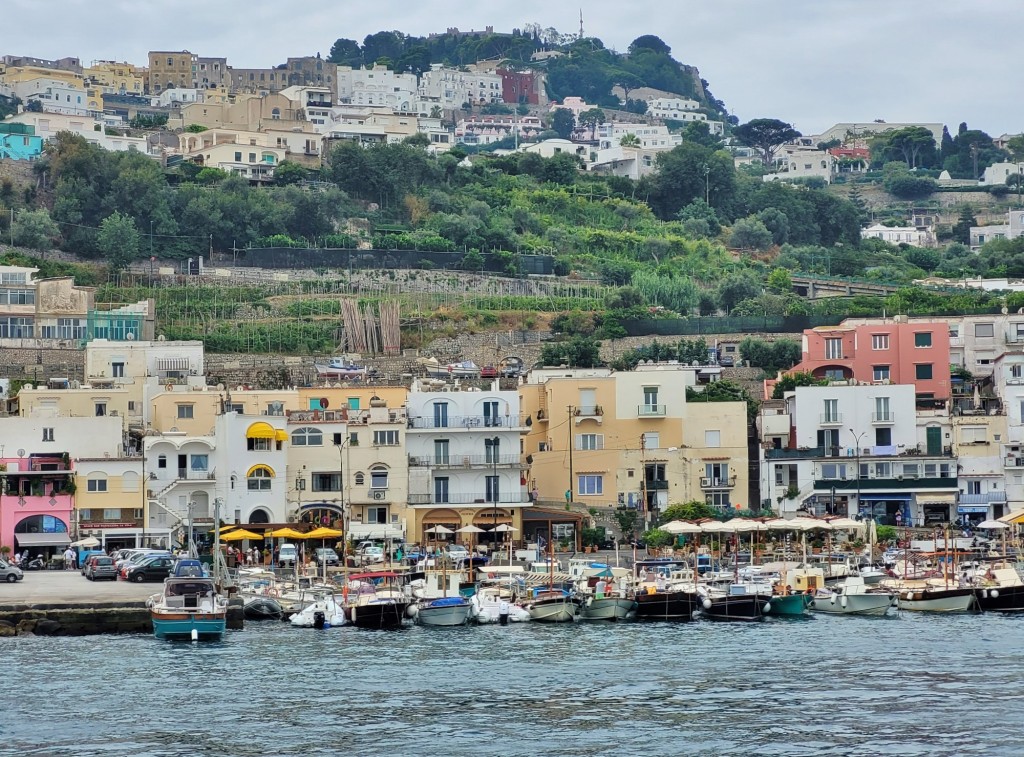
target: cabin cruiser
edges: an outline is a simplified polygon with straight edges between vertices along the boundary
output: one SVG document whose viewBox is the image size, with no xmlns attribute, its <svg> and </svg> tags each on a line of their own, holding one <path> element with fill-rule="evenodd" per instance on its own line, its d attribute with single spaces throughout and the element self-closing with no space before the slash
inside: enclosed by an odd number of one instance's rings
<svg viewBox="0 0 1024 757">
<path fill-rule="evenodd" d="M 480 378 L 480 367 L 471 360 L 467 360 L 446 364 L 442 364 L 432 358 L 424 362 L 424 366 L 428 375 L 434 378 Z"/>
<path fill-rule="evenodd" d="M 386 629 L 402 627 L 412 598 L 404 593 L 397 583 L 399 577 L 397 573 L 381 571 L 354 575 L 349 577 L 348 582 L 347 597 L 344 603 L 345 616 L 350 623 L 362 628 Z"/>
<path fill-rule="evenodd" d="M 863 579 L 852 575 L 842 583 L 830 589 L 820 587 L 813 595 L 808 609 L 814 612 L 849 615 L 885 615 L 892 604 L 892 596 L 884 592 L 869 591 Z"/>
<path fill-rule="evenodd" d="M 205 638 L 220 639 L 226 630 L 227 599 L 218 594 L 212 579 L 203 577 L 172 577 L 165 580 L 161 593 L 151 596 L 148 601 L 154 634 L 158 638 L 190 638 L 194 640 Z"/>
<path fill-rule="evenodd" d="M 296 627 L 307 628 L 326 629 L 331 627 L 344 625 L 346 621 L 343 606 L 338 603 L 333 593 L 322 591 L 313 591 L 313 601 L 291 616 L 289 622 Z"/>
<path fill-rule="evenodd" d="M 326 363 L 313 363 L 318 376 L 323 377 L 357 381 L 363 380 L 376 373 L 376 369 L 354 364 L 342 357 L 333 357 Z"/>
</svg>

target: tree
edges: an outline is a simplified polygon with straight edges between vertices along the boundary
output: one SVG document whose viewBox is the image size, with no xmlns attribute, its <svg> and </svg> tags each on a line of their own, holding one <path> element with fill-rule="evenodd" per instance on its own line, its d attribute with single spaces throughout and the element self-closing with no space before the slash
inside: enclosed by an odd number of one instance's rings
<svg viewBox="0 0 1024 757">
<path fill-rule="evenodd" d="M 357 67 L 361 65 L 362 61 L 362 53 L 358 41 L 342 38 L 338 38 L 329 50 L 328 61 L 336 64 Z"/>
<path fill-rule="evenodd" d="M 685 503 L 670 504 L 661 514 L 660 520 L 662 524 L 675 520 L 694 521 L 711 518 L 718 519 L 722 512 L 717 508 L 705 502 L 693 501 Z"/>
<path fill-rule="evenodd" d="M 551 128 L 558 133 L 559 137 L 566 139 L 570 138 L 575 127 L 575 118 L 572 112 L 565 108 L 559 108 L 554 111 L 551 120 Z"/>
<path fill-rule="evenodd" d="M 952 228 L 952 238 L 956 241 L 964 245 L 970 245 L 970 230 L 972 226 L 978 226 L 978 222 L 970 205 L 963 205 L 960 210 L 957 223 Z"/>
<path fill-rule="evenodd" d="M 615 510 L 614 515 L 624 540 L 628 542 L 633 540 L 635 536 L 635 530 L 638 524 L 639 518 L 639 513 L 634 509 L 621 507 Z"/>
<path fill-rule="evenodd" d="M 730 246 L 735 248 L 744 249 L 763 250 L 768 248 L 772 243 L 772 235 L 763 222 L 754 217 L 749 217 L 735 221 L 730 236 Z"/>
<path fill-rule="evenodd" d="M 1013 160 L 1019 162 L 1024 161 L 1024 134 L 1009 138 L 1006 144 L 1006 148 Z"/>
<path fill-rule="evenodd" d="M 15 217 L 12 233 L 14 245 L 40 251 L 51 250 L 60 235 L 60 230 L 46 209 L 42 208 L 38 210 L 20 210 Z"/>
<path fill-rule="evenodd" d="M 97 237 L 97 247 L 112 270 L 121 270 L 138 257 L 140 246 L 140 235 L 133 219 L 116 211 L 102 221 Z"/>
<path fill-rule="evenodd" d="M 731 310 L 741 301 L 755 296 L 760 293 L 761 288 L 756 278 L 748 271 L 727 276 L 719 286 L 718 295 L 720 306 L 727 311 Z"/>
<path fill-rule="evenodd" d="M 667 56 L 671 54 L 671 48 L 665 42 L 655 35 L 642 35 L 631 42 L 627 49 L 630 55 L 636 55 L 646 50 L 659 54 Z"/>
<path fill-rule="evenodd" d="M 684 142 L 667 152 L 660 153 L 657 158 L 657 171 L 650 179 L 649 203 L 657 215 L 664 219 L 672 219 L 685 206 L 698 199 L 704 200 L 706 192 L 710 205 L 719 210 L 730 207 L 736 192 L 736 174 L 732 157 L 728 152 L 715 150 L 690 142 Z"/>
<path fill-rule="evenodd" d="M 911 169 L 921 166 L 926 167 L 934 166 L 938 160 L 938 154 L 934 137 L 929 129 L 918 126 L 909 126 L 903 128 L 886 131 L 871 140 L 871 154 L 874 163 L 881 165 L 894 160 L 901 160 Z"/>
<path fill-rule="evenodd" d="M 717 148 L 721 145 L 721 138 L 711 133 L 710 128 L 706 121 L 693 121 L 686 124 L 681 133 L 682 139 L 691 142 L 708 147 Z"/>
<path fill-rule="evenodd" d="M 761 152 L 762 161 L 765 166 L 770 166 L 775 152 L 780 146 L 803 135 L 789 124 L 777 119 L 767 119 L 763 118 L 753 120 L 737 127 L 733 131 L 733 136 L 740 142 Z"/>
<path fill-rule="evenodd" d="M 638 136 L 632 133 L 628 133 L 621 137 L 619 142 L 620 146 L 630 148 L 637 148 L 641 147 L 641 141 Z"/>
<path fill-rule="evenodd" d="M 829 384 L 827 380 L 814 377 L 812 373 L 804 371 L 799 371 L 785 374 L 775 383 L 772 396 L 773 399 L 783 399 L 786 392 L 794 390 L 799 387 L 814 386 L 825 386 Z"/>
<path fill-rule="evenodd" d="M 686 222 L 690 220 L 700 220 L 706 222 L 710 235 L 718 234 L 721 228 L 721 223 L 715 210 L 700 197 L 694 200 L 679 211 L 676 217 L 681 221 Z"/>
<path fill-rule="evenodd" d="M 761 221 L 771 234 L 772 238 L 772 243 L 778 246 L 785 244 L 788 240 L 789 232 L 789 223 L 788 218 L 785 213 L 777 208 L 770 207 L 759 211 L 756 215 L 757 220 Z"/>
<path fill-rule="evenodd" d="M 591 368 L 603 365 L 600 356 L 600 342 L 590 337 L 577 336 L 565 342 L 549 343 L 544 346 L 541 353 L 540 360 L 543 365 L 555 366 L 564 364 L 570 367 Z"/>
<path fill-rule="evenodd" d="M 281 162 L 275 169 L 274 174 L 274 183 L 281 186 L 296 184 L 308 178 L 309 170 L 295 162 L 286 160 Z"/>
<path fill-rule="evenodd" d="M 596 139 L 596 127 L 601 124 L 606 120 L 605 112 L 599 108 L 592 108 L 580 113 L 578 121 L 581 125 L 589 126 L 591 130 L 591 139 Z"/>
<path fill-rule="evenodd" d="M 744 360 L 752 366 L 761 368 L 767 373 L 774 376 L 778 371 L 788 369 L 797 364 L 802 356 L 801 345 L 792 339 L 780 339 L 772 342 L 747 336 L 740 342 L 740 353 Z"/>
<path fill-rule="evenodd" d="M 883 186 L 885 190 L 894 196 L 903 199 L 916 199 L 926 197 L 936 191 L 937 185 L 935 180 L 927 176 L 919 176 L 910 172 L 902 162 L 889 162 L 883 169 Z"/>
<path fill-rule="evenodd" d="M 767 278 L 766 284 L 768 288 L 773 291 L 782 294 L 788 293 L 792 291 L 792 280 L 789 271 L 783 268 L 773 268 Z"/>
</svg>

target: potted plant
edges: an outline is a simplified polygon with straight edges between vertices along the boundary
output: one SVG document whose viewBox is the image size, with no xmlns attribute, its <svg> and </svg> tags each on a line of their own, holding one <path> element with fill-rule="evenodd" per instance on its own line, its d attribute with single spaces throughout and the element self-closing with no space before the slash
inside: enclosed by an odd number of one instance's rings
<svg viewBox="0 0 1024 757">
<path fill-rule="evenodd" d="M 7 560 L 9 555 L 11 551 L 11 547 L 6 545 L 2 545 L 4 546 L 0 546 L 0 556 L 2 556 L 4 560 Z"/>
</svg>

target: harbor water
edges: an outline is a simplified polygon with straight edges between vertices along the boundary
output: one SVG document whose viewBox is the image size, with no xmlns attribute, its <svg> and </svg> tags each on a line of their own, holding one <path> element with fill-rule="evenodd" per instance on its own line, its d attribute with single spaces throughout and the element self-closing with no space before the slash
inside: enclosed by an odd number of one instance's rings
<svg viewBox="0 0 1024 757">
<path fill-rule="evenodd" d="M 136 757 L 295 755 L 741 755 L 987 755 L 1024 753 L 1024 735 L 1017 717 L 1024 704 L 1024 618 L 994 615 L 927 616 L 892 612 L 884 618 L 814 616 L 754 624 L 529 624 L 456 628 L 412 628 L 391 632 L 295 629 L 286 624 L 252 624 L 213 643 L 163 642 L 146 635 L 66 638 L 20 637 L 0 640 L 7 695 L 0 711 L 0 755 L 129 755 Z"/>
</svg>

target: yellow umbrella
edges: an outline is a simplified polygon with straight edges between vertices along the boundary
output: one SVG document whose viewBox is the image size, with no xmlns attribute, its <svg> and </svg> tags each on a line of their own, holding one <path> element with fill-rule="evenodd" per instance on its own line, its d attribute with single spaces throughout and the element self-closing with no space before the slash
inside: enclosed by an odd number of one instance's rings
<svg viewBox="0 0 1024 757">
<path fill-rule="evenodd" d="M 304 537 L 308 539 L 324 539 L 335 538 L 343 536 L 343 531 L 322 526 L 305 534 Z"/>
<path fill-rule="evenodd" d="M 308 538 L 308 534 L 297 531 L 289 527 L 285 527 L 271 532 L 266 536 L 277 538 L 300 539 L 304 539 Z"/>
<path fill-rule="evenodd" d="M 249 539 L 263 539 L 262 535 L 243 529 L 239 529 L 221 537 L 221 541 L 239 541 Z"/>
</svg>

